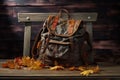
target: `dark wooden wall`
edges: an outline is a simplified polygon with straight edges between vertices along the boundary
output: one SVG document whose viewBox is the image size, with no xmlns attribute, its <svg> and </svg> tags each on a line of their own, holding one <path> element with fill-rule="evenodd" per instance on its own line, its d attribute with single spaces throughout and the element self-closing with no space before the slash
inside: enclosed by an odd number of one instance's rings
<svg viewBox="0 0 120 80">
<path fill-rule="evenodd" d="M 118 56 L 120 52 L 120 45 L 119 47 L 120 41 L 120 36 L 119 38 L 120 32 L 119 20 L 120 18 L 119 13 L 120 13 L 118 8 L 120 7 L 120 3 L 119 1 L 111 0 L 103 0 L 105 1 L 99 0 L 0 0 L 0 58 L 13 58 L 18 56 L 22 56 L 23 42 L 23 38 L 24 24 L 22 23 L 18 23 L 17 17 L 17 13 L 20 12 L 56 12 L 61 8 L 65 8 L 69 10 L 71 12 L 96 12 L 98 13 L 98 17 L 96 22 L 93 23 L 93 45 L 95 53 L 96 53 L 95 58 L 98 60 L 104 61 L 113 59 L 114 57 L 116 60 L 116 54 L 118 58 Z M 33 24 L 32 31 L 32 37 L 31 41 L 33 42 L 35 36 L 39 30 L 39 29 L 42 25 L 42 23 L 31 23 Z"/>
</svg>

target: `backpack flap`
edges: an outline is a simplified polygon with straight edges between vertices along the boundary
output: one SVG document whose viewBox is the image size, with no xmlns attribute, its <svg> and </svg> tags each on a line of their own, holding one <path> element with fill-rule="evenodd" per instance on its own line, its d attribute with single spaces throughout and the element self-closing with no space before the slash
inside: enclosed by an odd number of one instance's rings
<svg viewBox="0 0 120 80">
<path fill-rule="evenodd" d="M 67 37 L 69 37 L 73 35 L 78 29 L 80 25 L 81 21 L 82 20 L 78 20 L 70 19 L 64 20 L 64 19 L 58 16 L 49 16 L 47 20 L 47 28 L 50 33 L 56 36 Z"/>
</svg>

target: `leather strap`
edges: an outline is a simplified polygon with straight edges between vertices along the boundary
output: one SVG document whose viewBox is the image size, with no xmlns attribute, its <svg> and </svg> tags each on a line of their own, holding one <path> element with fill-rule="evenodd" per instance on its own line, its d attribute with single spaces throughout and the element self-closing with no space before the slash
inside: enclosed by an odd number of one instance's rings
<svg viewBox="0 0 120 80">
<path fill-rule="evenodd" d="M 71 44 L 70 42 L 66 42 L 54 40 L 50 40 L 49 43 L 60 44 L 66 45 Z"/>
</svg>

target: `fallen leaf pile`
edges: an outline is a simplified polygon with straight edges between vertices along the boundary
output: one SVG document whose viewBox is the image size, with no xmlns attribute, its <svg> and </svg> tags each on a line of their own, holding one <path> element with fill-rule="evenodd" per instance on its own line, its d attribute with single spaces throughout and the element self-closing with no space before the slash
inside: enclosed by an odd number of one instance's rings
<svg viewBox="0 0 120 80">
<path fill-rule="evenodd" d="M 27 68 L 29 70 L 39 70 L 44 68 L 45 67 L 45 63 L 44 65 L 40 60 L 36 60 L 27 56 L 28 57 L 23 57 L 19 58 L 21 57 L 14 58 L 16 59 L 5 61 L 7 62 L 2 63 L 2 67 L 4 68 L 17 69 L 22 69 Z M 62 66 L 58 65 L 58 64 L 55 60 L 55 66 L 51 67 L 49 67 L 49 70 L 61 70 L 68 69 L 70 71 L 76 71 L 74 70 L 80 71 L 80 75 L 85 76 L 90 76 L 88 75 L 96 73 L 100 72 L 100 69 L 98 65 L 96 66 L 82 66 L 76 67 L 74 66 L 69 68 L 65 68 Z"/>
<path fill-rule="evenodd" d="M 100 69 L 98 65 L 96 66 L 89 66 L 83 67 L 85 66 L 74 67 L 70 67 L 69 70 L 72 71 L 77 70 L 81 72 L 79 73 L 83 76 L 87 76 L 91 74 L 100 72 Z"/>
<path fill-rule="evenodd" d="M 21 57 L 23 58 L 17 57 L 19 58 L 15 58 L 14 60 L 8 60 L 7 62 L 3 63 L 2 64 L 3 69 L 4 68 L 17 69 L 21 69 L 25 67 L 29 69 L 36 70 L 42 69 L 44 65 L 43 63 L 42 65 L 42 62 L 38 60 L 32 59 L 34 58 L 26 57 Z"/>
</svg>

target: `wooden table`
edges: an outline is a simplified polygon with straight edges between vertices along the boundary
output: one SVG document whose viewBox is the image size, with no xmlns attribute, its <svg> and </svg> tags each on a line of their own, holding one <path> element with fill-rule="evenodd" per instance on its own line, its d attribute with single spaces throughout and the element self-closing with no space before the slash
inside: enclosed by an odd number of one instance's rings
<svg viewBox="0 0 120 80">
<path fill-rule="evenodd" d="M 108 78 L 119 78 L 119 80 L 120 80 L 120 65 L 116 65 L 107 63 L 99 63 L 101 71 L 100 73 L 96 74 L 91 74 L 90 76 L 84 77 L 86 76 L 81 76 L 79 71 L 70 71 L 66 69 L 61 71 L 52 71 L 48 69 L 34 70 L 27 70 L 19 69 L 21 70 L 17 69 L 14 69 L 2 68 L 0 64 L 0 80 L 7 79 L 33 79 L 31 80 L 39 79 L 46 80 L 50 79 L 54 80 L 55 79 L 60 80 L 58 79 L 63 80 L 65 79 L 74 80 L 72 79 L 76 80 L 80 80 L 84 78 L 90 79 L 91 80 L 91 78 L 105 78 L 103 79 Z M 0 60 L 0 63 L 2 63 L 6 60 Z"/>
</svg>

